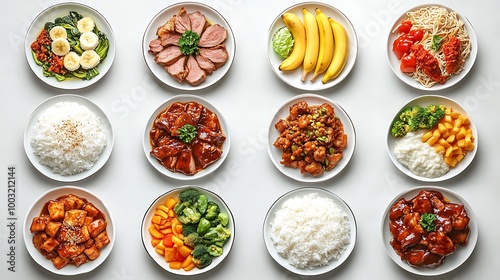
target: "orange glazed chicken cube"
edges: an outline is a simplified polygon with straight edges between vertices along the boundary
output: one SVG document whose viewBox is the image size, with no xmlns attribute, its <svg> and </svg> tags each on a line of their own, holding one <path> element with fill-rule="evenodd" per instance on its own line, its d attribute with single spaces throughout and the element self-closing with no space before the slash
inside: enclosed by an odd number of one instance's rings
<svg viewBox="0 0 500 280">
<path fill-rule="evenodd" d="M 55 237 L 62 225 L 62 223 L 60 222 L 52 222 L 52 221 L 48 223 L 46 229 L 45 227 L 45 232 L 51 237 Z"/>
<path fill-rule="evenodd" d="M 45 215 L 46 216 L 42 216 L 33 218 L 32 223 L 30 227 L 30 230 L 33 234 L 33 232 L 37 232 L 44 231 L 47 225 L 50 220 L 50 217 Z"/>
<path fill-rule="evenodd" d="M 48 209 L 49 215 L 52 220 L 60 220 L 64 218 L 65 216 L 65 207 L 63 202 L 61 201 L 49 201 L 49 203 L 47 207 Z"/>
<path fill-rule="evenodd" d="M 72 227 L 80 227 L 84 225 L 87 212 L 83 210 L 69 210 L 68 212 L 67 210 L 64 219 L 64 223 L 69 226 Z"/>
<path fill-rule="evenodd" d="M 89 229 L 90 235 L 93 239 L 94 238 L 100 234 L 106 228 L 107 224 L 104 220 L 100 219 L 96 219 L 98 220 L 94 220 L 91 224 L 90 222 Z"/>
</svg>

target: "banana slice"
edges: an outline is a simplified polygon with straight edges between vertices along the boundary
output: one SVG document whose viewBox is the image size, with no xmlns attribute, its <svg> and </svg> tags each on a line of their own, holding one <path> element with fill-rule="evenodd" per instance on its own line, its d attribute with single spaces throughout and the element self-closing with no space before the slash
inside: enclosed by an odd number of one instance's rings
<svg viewBox="0 0 500 280">
<path fill-rule="evenodd" d="M 100 60 L 100 58 L 98 54 L 93 50 L 86 50 L 81 54 L 80 61 L 80 65 L 81 65 L 83 69 L 90 69 L 95 67 L 99 64 Z"/>
<path fill-rule="evenodd" d="M 83 32 L 80 37 L 80 44 L 83 50 L 92 50 L 98 45 L 99 39 L 97 35 L 95 33 L 91 32 Z"/>
<path fill-rule="evenodd" d="M 78 69 L 80 66 L 80 56 L 75 52 L 72 51 L 67 54 L 64 57 L 63 63 L 65 68 L 70 71 L 74 71 Z"/>
<path fill-rule="evenodd" d="M 89 32 L 93 30 L 95 25 L 94 21 L 89 17 L 84 17 L 77 22 L 77 27 L 80 32 L 80 33 Z"/>
<path fill-rule="evenodd" d="M 66 39 L 67 37 L 67 32 L 65 28 L 61 26 L 55 26 L 49 31 L 49 35 L 52 40 L 59 39 L 57 38 L 62 38 Z"/>
<path fill-rule="evenodd" d="M 53 53 L 59 56 L 65 56 L 70 50 L 70 45 L 67 39 L 65 38 L 60 38 L 53 40 L 51 45 Z"/>
</svg>

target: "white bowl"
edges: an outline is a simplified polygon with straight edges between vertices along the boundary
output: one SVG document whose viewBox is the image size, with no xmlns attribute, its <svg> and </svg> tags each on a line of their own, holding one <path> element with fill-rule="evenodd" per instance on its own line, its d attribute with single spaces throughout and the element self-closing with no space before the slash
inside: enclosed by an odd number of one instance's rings
<svg viewBox="0 0 500 280">
<path fill-rule="evenodd" d="M 223 163 L 229 152 L 231 141 L 227 123 L 224 117 L 215 106 L 214 106 L 207 100 L 199 96 L 186 94 L 171 97 L 160 105 L 152 114 L 148 121 L 144 131 L 143 140 L 143 149 L 147 159 L 154 168 L 162 174 L 173 179 L 184 180 L 192 180 L 201 178 L 213 172 Z M 213 112 L 218 116 L 222 132 L 227 137 L 222 147 L 223 151 L 221 157 L 216 161 L 204 169 L 193 175 L 188 175 L 178 172 L 172 172 L 158 162 L 155 158 L 150 155 L 151 148 L 149 132 L 153 125 L 154 120 L 160 113 L 168 108 L 171 104 L 177 102 L 196 102 L 211 110 Z"/>
<path fill-rule="evenodd" d="M 103 263 L 110 254 L 115 242 L 115 227 L 112 216 L 104 202 L 95 194 L 90 191 L 80 187 L 72 186 L 61 186 L 50 190 L 41 195 L 30 207 L 26 215 L 23 228 L 24 243 L 29 253 L 35 262 L 45 269 L 55 274 L 69 276 L 87 273 L 93 270 Z M 87 200 L 99 209 L 105 216 L 107 224 L 106 230 L 111 242 L 101 249 L 101 254 L 96 260 L 87 262 L 78 267 L 74 265 L 70 264 L 59 270 L 53 265 L 52 261 L 45 258 L 34 246 L 32 240 L 33 235 L 30 231 L 31 224 L 34 217 L 39 216 L 40 212 L 44 206 L 49 200 L 53 200 L 65 195 L 72 194 Z"/>
<path fill-rule="evenodd" d="M 79 89 L 87 87 L 97 82 L 104 77 L 111 67 L 114 60 L 116 49 L 114 33 L 108 21 L 97 11 L 89 6 L 83 4 L 71 2 L 62 3 L 56 4 L 42 11 L 32 22 L 28 29 L 25 40 L 25 52 L 28 64 L 36 76 L 45 83 L 56 88 L 63 89 Z M 107 56 L 97 67 L 99 71 L 99 75 L 89 80 L 84 81 L 76 78 L 72 78 L 59 82 L 53 77 L 45 77 L 42 73 L 42 68 L 35 63 L 32 56 L 30 45 L 34 42 L 44 26 L 46 22 L 52 22 L 58 17 L 68 15 L 70 11 L 75 11 L 85 16 L 91 17 L 99 30 L 106 34 L 110 44 Z"/>
<path fill-rule="evenodd" d="M 155 77 L 163 83 L 173 88 L 189 91 L 204 89 L 216 83 L 224 77 L 231 67 L 235 57 L 236 51 L 236 41 L 232 30 L 226 19 L 217 11 L 213 8 L 203 3 L 191 2 L 181 2 L 170 5 L 156 14 L 148 25 L 143 36 L 142 47 L 143 54 L 146 64 Z M 149 47 L 149 43 L 157 37 L 156 33 L 158 28 L 166 23 L 172 16 L 177 14 L 183 6 L 189 12 L 199 11 L 205 15 L 212 22 L 220 25 L 226 29 L 228 33 L 228 37 L 224 43 L 227 49 L 229 56 L 228 60 L 225 65 L 215 71 L 211 75 L 207 75 L 206 80 L 197 86 L 192 86 L 186 82 L 180 83 L 170 76 L 161 65 L 157 64 L 154 60 L 154 56 L 148 53 Z"/>
<path fill-rule="evenodd" d="M 268 32 L 267 53 L 271 68 L 280 79 L 287 84 L 297 89 L 308 91 L 316 91 L 328 89 L 340 83 L 348 76 L 354 65 L 357 57 L 358 49 L 358 39 L 353 25 L 343 12 L 332 6 L 325 3 L 317 2 L 306 2 L 294 5 L 286 9 L 275 18 Z M 322 12 L 344 26 L 347 32 L 349 41 L 348 59 L 344 68 L 338 77 L 324 84 L 321 82 L 322 74 L 313 82 L 308 81 L 313 74 L 309 73 L 307 80 L 304 82 L 301 81 L 303 66 L 291 71 L 280 71 L 279 66 L 283 60 L 274 51 L 272 45 L 272 39 L 275 32 L 285 25 L 281 17 L 286 12 L 295 13 L 303 22 L 303 16 L 302 9 L 307 8 L 311 13 L 315 14 L 315 8 L 320 8 Z"/>
<path fill-rule="evenodd" d="M 329 191 L 319 188 L 308 188 L 306 187 L 293 190 L 286 193 L 280 197 L 272 204 L 265 217 L 263 227 L 263 235 L 265 244 L 270 255 L 276 262 L 289 271 L 299 275 L 310 276 L 323 274 L 331 271 L 338 267 L 345 262 L 352 252 L 355 246 L 357 233 L 357 226 L 355 217 L 349 206 L 337 195 Z M 300 269 L 290 264 L 288 260 L 278 253 L 274 244 L 270 237 L 272 228 L 271 224 L 275 217 L 277 211 L 281 209 L 283 204 L 289 199 L 299 196 L 303 196 L 312 193 L 316 193 L 320 197 L 332 199 L 336 205 L 340 207 L 347 216 L 350 224 L 350 242 L 342 254 L 339 259 L 330 261 L 328 265 L 319 267 Z"/>
<path fill-rule="evenodd" d="M 220 263 L 226 259 L 231 251 L 235 237 L 235 223 L 233 215 L 227 204 L 225 202 L 218 194 L 202 187 L 192 185 L 188 185 L 172 189 L 162 194 L 155 199 L 146 211 L 141 224 L 141 237 L 144 248 L 151 258 L 163 269 L 173 274 L 190 276 L 205 273 L 217 267 Z M 221 212 L 227 213 L 229 218 L 228 228 L 231 232 L 231 236 L 223 246 L 223 255 L 213 258 L 212 263 L 208 266 L 200 269 L 196 267 L 189 271 L 172 269 L 169 267 L 169 263 L 166 262 L 163 256 L 157 253 L 151 243 L 152 239 L 151 235 L 148 230 L 148 229 L 151 224 L 151 220 L 154 215 L 157 206 L 161 205 L 170 197 L 178 198 L 178 195 L 183 191 L 189 189 L 196 189 L 201 193 L 207 196 L 209 201 L 213 201 L 219 205 Z"/>
<path fill-rule="evenodd" d="M 413 99 L 400 108 L 390 123 L 387 134 L 387 148 L 389 156 L 394 164 L 401 172 L 414 179 L 425 182 L 441 182 L 452 178 L 463 172 L 472 162 L 478 150 L 479 139 L 476 127 L 471 117 L 462 106 L 452 99 L 446 97 L 434 95 L 424 95 Z M 475 148 L 466 155 L 463 160 L 454 167 L 450 167 L 450 170 L 442 176 L 434 178 L 429 178 L 417 175 L 413 173 L 406 167 L 397 160 L 394 154 L 394 149 L 397 139 L 392 136 L 390 132 L 393 121 L 399 118 L 400 112 L 406 108 L 415 105 L 426 106 L 431 104 L 442 105 L 446 107 L 451 107 L 455 111 L 468 117 L 471 123 L 470 126 L 473 132 Z"/>
<path fill-rule="evenodd" d="M 477 57 L 478 45 L 476 34 L 471 24 L 465 16 L 454 9 L 441 4 L 427 4 L 415 6 L 401 14 L 390 28 L 387 41 L 387 48 L 386 52 L 388 61 L 391 68 L 398 78 L 408 85 L 420 90 L 431 91 L 436 91 L 448 88 L 456 84 L 464 78 L 469 73 L 473 66 Z M 400 63 L 392 49 L 393 42 L 398 36 L 397 31 L 393 32 L 402 21 L 406 15 L 407 12 L 413 11 L 427 6 L 438 6 L 446 8 L 448 11 L 457 13 L 459 19 L 463 21 L 468 32 L 471 45 L 471 49 L 470 56 L 465 60 L 464 69 L 458 74 L 452 77 L 443 84 L 438 83 L 430 87 L 424 87 L 417 81 L 400 70 Z"/>
<path fill-rule="evenodd" d="M 269 124 L 268 133 L 268 153 L 273 163 L 280 172 L 289 177 L 298 181 L 305 182 L 318 182 L 330 179 L 339 174 L 348 164 L 354 153 L 356 142 L 356 132 L 352 122 L 346 111 L 338 104 L 325 97 L 315 94 L 308 93 L 304 94 L 301 94 L 289 99 L 282 104 Z M 344 126 L 344 132 L 347 136 L 348 145 L 343 152 L 343 157 L 333 169 L 329 171 L 325 171 L 322 175 L 317 176 L 313 176 L 309 174 L 301 174 L 299 169 L 284 166 L 280 162 L 282 158 L 282 151 L 274 147 L 273 144 L 279 135 L 278 130 L 273 126 L 281 119 L 286 118 L 289 114 L 289 107 L 300 101 L 305 101 L 310 105 L 319 105 L 326 102 L 332 105 L 335 111 L 335 115 L 341 120 Z"/>
<path fill-rule="evenodd" d="M 24 147 L 27 157 L 35 168 L 42 174 L 51 179 L 62 182 L 75 182 L 86 178 L 94 174 L 103 167 L 110 157 L 114 144 L 114 134 L 112 126 L 109 119 L 102 109 L 90 100 L 82 96 L 70 94 L 65 94 L 52 97 L 42 102 L 34 111 L 29 118 L 24 131 Z M 30 139 L 34 128 L 41 114 L 43 114 L 45 110 L 60 102 L 75 102 L 85 106 L 100 118 L 103 129 L 106 134 L 107 143 L 99 157 L 99 158 L 90 169 L 73 175 L 63 175 L 53 172 L 52 168 L 45 165 L 40 164 L 39 157 L 35 153 L 30 143 Z"/>
<path fill-rule="evenodd" d="M 383 215 L 381 226 L 382 240 L 387 252 L 393 261 L 403 269 L 414 274 L 424 276 L 435 276 L 447 273 L 457 268 L 465 262 L 472 253 L 476 245 L 478 237 L 478 227 L 477 220 L 471 207 L 460 195 L 446 188 L 434 186 L 417 186 L 401 192 L 389 203 Z M 432 190 L 441 192 L 450 202 L 462 204 L 464 205 L 470 220 L 469 222 L 470 232 L 467 245 L 458 249 L 452 254 L 446 257 L 445 262 L 440 266 L 436 268 L 422 268 L 414 267 L 403 261 L 390 244 L 392 237 L 389 227 L 389 214 L 391 206 L 402 197 L 410 199 L 416 196 L 421 190 Z"/>
</svg>

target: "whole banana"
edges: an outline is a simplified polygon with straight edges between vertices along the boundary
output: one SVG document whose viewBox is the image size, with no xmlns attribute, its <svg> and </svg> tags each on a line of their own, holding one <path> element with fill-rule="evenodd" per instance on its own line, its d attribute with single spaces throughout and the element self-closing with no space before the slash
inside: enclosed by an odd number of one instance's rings
<svg viewBox="0 0 500 280">
<path fill-rule="evenodd" d="M 341 72 L 345 66 L 347 61 L 348 53 L 348 36 L 346 31 L 343 25 L 335 21 L 329 17 L 329 22 L 332 28 L 334 36 L 335 43 L 335 47 L 334 56 L 332 61 L 325 74 L 322 79 L 322 83 L 325 83 L 337 77 Z"/>
<path fill-rule="evenodd" d="M 308 74 L 309 73 L 314 70 L 318 59 L 319 47 L 319 34 L 318 25 L 315 17 L 307 8 L 303 8 L 302 12 L 303 12 L 304 23 L 306 34 L 306 49 L 305 56 L 303 62 L 303 73 L 301 79 L 303 81 L 305 81 Z"/>
<path fill-rule="evenodd" d="M 290 31 L 294 40 L 294 44 L 292 52 L 285 60 L 284 59 L 278 68 L 282 71 L 293 70 L 299 67 L 303 62 L 306 50 L 306 33 L 305 28 L 302 22 L 298 16 L 293 13 L 287 12 L 282 15 L 282 19 L 287 27 Z"/>
<path fill-rule="evenodd" d="M 333 57 L 334 45 L 334 41 L 332 29 L 327 17 L 319 8 L 315 8 L 319 32 L 319 49 L 318 60 L 313 74 L 310 80 L 312 82 L 322 73 L 326 71 L 331 62 Z"/>
</svg>

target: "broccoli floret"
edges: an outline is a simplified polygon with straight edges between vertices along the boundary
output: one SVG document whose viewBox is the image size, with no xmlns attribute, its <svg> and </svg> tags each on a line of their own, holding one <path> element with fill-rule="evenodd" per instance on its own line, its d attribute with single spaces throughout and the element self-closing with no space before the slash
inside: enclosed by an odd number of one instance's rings
<svg viewBox="0 0 500 280">
<path fill-rule="evenodd" d="M 213 257 L 210 253 L 207 246 L 206 246 L 202 244 L 199 244 L 194 247 L 192 253 L 191 251 L 192 256 L 192 260 L 195 265 L 199 268 L 203 268 L 211 264 Z"/>
<path fill-rule="evenodd" d="M 396 120 L 393 124 L 391 128 L 391 135 L 394 137 L 401 137 L 406 135 L 409 130 L 409 126 L 404 122 L 400 120 Z"/>
<path fill-rule="evenodd" d="M 193 224 L 198 223 L 201 217 L 201 215 L 195 207 L 196 206 L 189 206 L 184 208 L 179 212 L 177 217 L 180 222 L 184 224 Z"/>
<path fill-rule="evenodd" d="M 425 108 L 425 116 L 426 114 L 425 122 L 423 126 L 423 128 L 427 129 L 431 129 L 444 117 L 445 113 L 445 107 L 442 105 L 431 105 L 433 104 L 429 105 Z"/>
<path fill-rule="evenodd" d="M 188 235 L 184 237 L 184 244 L 194 248 L 197 244 L 200 244 L 203 240 L 204 239 L 195 232 L 193 232 Z"/>
<path fill-rule="evenodd" d="M 443 105 L 429 105 L 424 107 L 416 105 L 403 109 L 399 116 L 399 119 L 394 121 L 391 127 L 391 134 L 395 137 L 400 137 L 405 136 L 408 132 L 415 131 L 422 129 L 430 129 L 434 127 L 444 116 L 444 112 L 445 108 Z"/>
<path fill-rule="evenodd" d="M 187 202 L 194 205 L 195 204 L 197 203 L 198 197 L 201 194 L 195 189 L 188 189 L 183 191 L 179 194 L 179 198 L 180 202 Z"/>
<path fill-rule="evenodd" d="M 220 210 L 219 205 L 214 202 L 210 201 L 208 203 L 207 209 L 205 214 L 205 218 L 209 220 L 212 220 L 216 218 L 220 212 Z"/>
<path fill-rule="evenodd" d="M 203 236 L 203 243 L 208 245 L 215 244 L 219 246 L 221 246 L 229 239 L 231 235 L 231 231 L 228 228 L 224 227 L 220 224 L 215 227 L 210 228 L 207 233 Z"/>
<path fill-rule="evenodd" d="M 184 224 L 182 230 L 182 232 L 183 236 L 187 236 L 191 234 L 192 233 L 196 233 L 197 231 L 197 225 L 195 224 Z"/>
<path fill-rule="evenodd" d="M 420 126 L 425 118 L 425 109 L 422 107 L 418 105 L 414 105 L 414 106 L 408 108 L 403 111 L 400 115 L 400 120 L 407 123 L 409 127 L 409 131 L 415 131 L 421 128 Z"/>
</svg>

